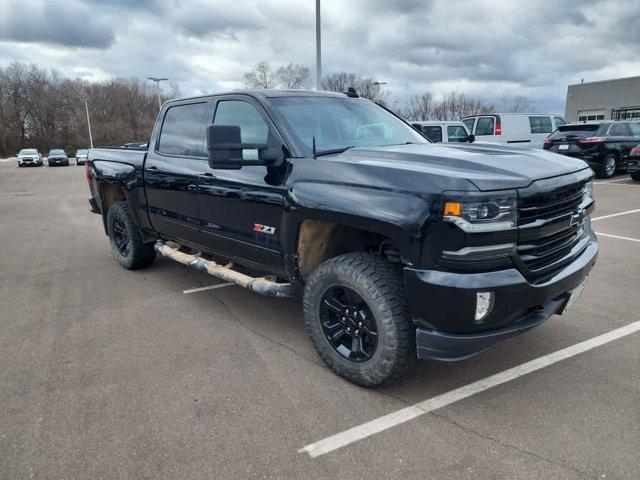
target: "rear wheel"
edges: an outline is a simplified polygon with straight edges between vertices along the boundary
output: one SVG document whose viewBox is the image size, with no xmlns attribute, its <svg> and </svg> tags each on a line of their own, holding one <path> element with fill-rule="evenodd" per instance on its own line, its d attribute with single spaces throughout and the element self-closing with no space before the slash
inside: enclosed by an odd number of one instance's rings
<svg viewBox="0 0 640 480">
<path fill-rule="evenodd" d="M 601 167 L 599 173 L 600 178 L 611 178 L 615 175 L 617 168 L 617 159 L 615 155 L 609 153 L 604 159 Z"/>
<path fill-rule="evenodd" d="M 356 384 L 367 387 L 377 386 L 403 373 L 415 356 L 415 328 L 410 317 L 400 267 L 375 255 L 363 253 L 351 253 L 328 260 L 319 266 L 309 277 L 305 287 L 303 303 L 305 323 L 314 347 L 327 366 L 337 374 Z"/>
<path fill-rule="evenodd" d="M 144 243 L 142 236 L 133 218 L 126 202 L 115 202 L 108 211 L 107 220 L 107 229 L 112 248 L 117 260 L 124 268 L 133 270 L 143 268 L 152 263 L 155 258 L 155 251 L 152 244 L 148 244 Z"/>
</svg>

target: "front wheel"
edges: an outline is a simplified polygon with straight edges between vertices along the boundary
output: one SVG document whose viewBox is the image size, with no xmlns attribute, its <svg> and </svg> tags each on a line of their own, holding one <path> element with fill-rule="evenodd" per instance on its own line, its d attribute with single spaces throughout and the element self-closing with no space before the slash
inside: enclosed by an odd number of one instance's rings
<svg viewBox="0 0 640 480">
<path fill-rule="evenodd" d="M 415 356 L 415 329 L 410 316 L 400 267 L 372 254 L 360 253 L 350 253 L 325 261 L 307 279 L 303 297 L 304 317 L 308 333 L 317 352 L 327 366 L 337 374 L 356 384 L 367 387 L 378 386 L 403 373 Z"/>
<path fill-rule="evenodd" d="M 145 243 L 126 202 L 116 202 L 110 208 L 107 215 L 107 229 L 112 248 L 117 259 L 121 266 L 127 269 L 133 270 L 143 268 L 152 263 L 155 258 L 155 251 L 152 244 Z"/>
<path fill-rule="evenodd" d="M 598 173 L 601 178 L 611 178 L 614 176 L 617 169 L 617 160 L 615 155 L 609 153 L 604 159 L 601 167 Z"/>
</svg>

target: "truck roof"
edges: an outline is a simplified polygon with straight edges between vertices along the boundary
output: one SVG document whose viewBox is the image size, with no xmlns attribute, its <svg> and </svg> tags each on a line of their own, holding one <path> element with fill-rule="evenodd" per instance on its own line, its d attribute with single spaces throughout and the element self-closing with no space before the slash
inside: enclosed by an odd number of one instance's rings
<svg viewBox="0 0 640 480">
<path fill-rule="evenodd" d="M 219 95 L 242 94 L 265 98 L 286 97 L 337 97 L 342 98 L 346 97 L 346 94 L 337 92 L 311 90 L 293 89 L 243 89 L 241 90 L 236 90 L 212 93 L 198 96 L 184 97 L 169 100 L 167 103 L 171 103 L 179 101 L 189 100 L 201 98 L 206 98 Z"/>
</svg>

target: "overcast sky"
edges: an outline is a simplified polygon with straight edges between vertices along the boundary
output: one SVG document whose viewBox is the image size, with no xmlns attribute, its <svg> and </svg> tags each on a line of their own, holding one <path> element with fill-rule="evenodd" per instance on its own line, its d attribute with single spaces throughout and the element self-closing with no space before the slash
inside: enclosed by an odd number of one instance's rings
<svg viewBox="0 0 640 480">
<path fill-rule="evenodd" d="M 323 72 L 351 71 L 388 83 L 392 100 L 404 101 L 410 94 L 428 91 L 439 94 L 453 90 L 497 102 L 504 96 L 521 95 L 533 98 L 536 111 L 563 112 L 567 84 L 640 74 L 640 27 L 640 0 L 472 1 L 444 0 L 322 0 Z M 289 62 L 303 64 L 315 71 L 315 0 L 159 0 L 64 0 L 0 0 L 0 65 L 15 61 L 35 62 L 42 67 L 57 69 L 67 76 L 95 80 L 124 77 L 164 76 L 177 83 L 183 95 L 214 92 L 243 87 L 242 76 L 258 61 L 269 61 L 274 68 Z"/>
</svg>

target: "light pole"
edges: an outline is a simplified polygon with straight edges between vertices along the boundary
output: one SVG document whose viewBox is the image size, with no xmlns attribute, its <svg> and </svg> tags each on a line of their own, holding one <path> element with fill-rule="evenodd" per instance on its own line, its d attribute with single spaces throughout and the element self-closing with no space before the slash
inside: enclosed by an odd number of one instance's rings
<svg viewBox="0 0 640 480">
<path fill-rule="evenodd" d="M 93 148 L 92 135 L 90 120 L 89 113 L 88 105 L 88 101 L 86 100 L 85 99 L 85 104 L 87 120 L 89 133 L 90 143 L 90 148 Z"/>
<path fill-rule="evenodd" d="M 163 81 L 167 81 L 168 79 L 169 78 L 164 78 L 148 77 L 149 80 L 156 82 L 157 88 L 157 94 L 158 100 L 159 110 L 161 109 L 161 105 L 160 86 L 160 82 Z"/>
<path fill-rule="evenodd" d="M 320 0 L 316 0 L 316 64 L 317 90 L 321 90 L 321 27 L 320 4 Z"/>
</svg>

